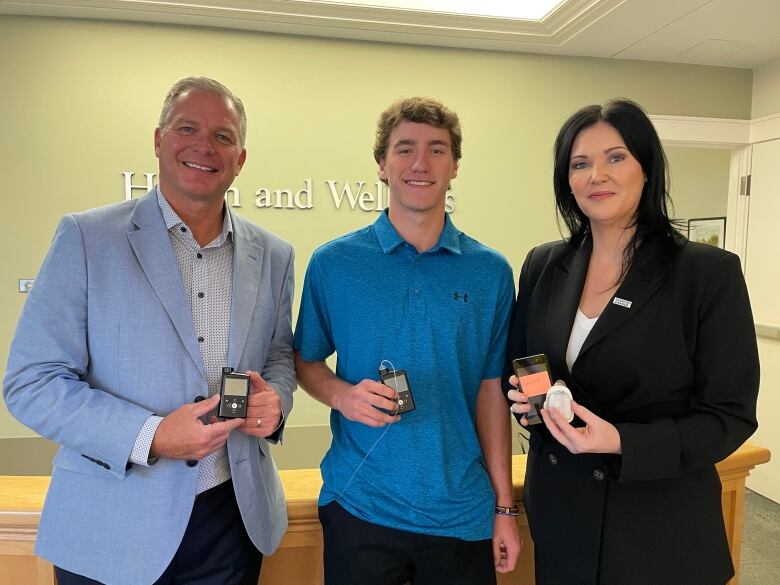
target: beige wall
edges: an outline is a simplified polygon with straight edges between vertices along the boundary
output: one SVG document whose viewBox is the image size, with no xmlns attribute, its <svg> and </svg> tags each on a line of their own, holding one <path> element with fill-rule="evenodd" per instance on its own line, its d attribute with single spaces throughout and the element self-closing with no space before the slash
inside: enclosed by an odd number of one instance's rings
<svg viewBox="0 0 780 585">
<path fill-rule="evenodd" d="M 0 147 L 3 171 L 0 175 L 0 248 L 6 252 L 0 268 L 0 355 L 5 356 L 25 296 L 16 292 L 18 278 L 35 276 L 57 221 L 62 214 L 123 199 L 122 171 L 146 172 L 156 170 L 151 138 L 163 96 L 174 79 L 191 74 L 212 75 L 241 95 L 249 111 L 248 161 L 236 184 L 242 195 L 241 214 L 292 241 L 297 249 L 297 300 L 304 271 L 312 249 L 321 242 L 373 220 L 376 213 L 335 209 L 324 182 L 328 179 L 375 182 L 376 170 L 371 154 L 374 124 L 380 110 L 396 97 L 415 94 L 436 95 L 460 113 L 464 129 L 464 157 L 459 178 L 455 182 L 456 210 L 452 217 L 460 228 L 505 253 L 517 270 L 530 246 L 557 237 L 550 186 L 552 140 L 563 119 L 577 107 L 618 95 L 636 98 L 652 113 L 748 119 L 751 107 L 751 71 L 724 68 L 400 46 L 177 27 L 1 16 L 0 21 L 0 105 L 6 117 Z M 251 194 L 260 187 L 300 189 L 307 177 L 313 181 L 314 210 L 256 209 Z M 327 425 L 327 411 L 300 392 L 290 426 Z M 0 408 L 0 437 L 32 435 Z M 676 165 L 677 153 L 671 157 L 676 185 L 680 185 L 688 164 Z"/>
<path fill-rule="evenodd" d="M 686 220 L 693 218 L 714 217 L 726 216 L 727 208 L 731 151 L 726 149 L 675 147 L 665 147 L 669 163 L 671 184 L 670 190 L 674 205 L 674 217 Z"/>
<path fill-rule="evenodd" d="M 780 114 L 780 59 L 776 59 L 755 69 L 754 73 L 751 117 L 755 119 L 774 114 Z"/>
</svg>

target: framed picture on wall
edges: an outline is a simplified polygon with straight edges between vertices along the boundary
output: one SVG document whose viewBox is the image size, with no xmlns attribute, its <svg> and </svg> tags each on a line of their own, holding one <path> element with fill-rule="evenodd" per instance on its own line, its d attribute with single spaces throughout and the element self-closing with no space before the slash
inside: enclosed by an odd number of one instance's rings
<svg viewBox="0 0 780 585">
<path fill-rule="evenodd" d="M 693 218 L 688 220 L 688 239 L 695 242 L 702 243 L 720 248 L 724 248 L 725 244 L 725 237 L 726 217 L 710 217 L 708 218 Z"/>
</svg>

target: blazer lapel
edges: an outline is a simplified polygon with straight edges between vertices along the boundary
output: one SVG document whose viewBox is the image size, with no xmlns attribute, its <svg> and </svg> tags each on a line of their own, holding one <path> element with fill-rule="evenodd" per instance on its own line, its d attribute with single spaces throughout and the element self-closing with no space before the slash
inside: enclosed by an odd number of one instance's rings
<svg viewBox="0 0 780 585">
<path fill-rule="evenodd" d="M 649 300 L 662 284 L 663 278 L 663 272 L 658 259 L 658 251 L 654 245 L 640 247 L 635 263 L 604 310 L 586 339 L 580 351 L 580 357 L 610 333 L 627 321 Z"/>
<path fill-rule="evenodd" d="M 132 220 L 137 229 L 128 232 L 128 240 L 147 278 L 169 316 L 183 344 L 191 358 L 205 379 L 205 369 L 200 349 L 197 342 L 191 313 L 182 281 L 181 275 L 157 201 L 157 190 L 155 189 L 139 200 L 133 213 Z"/>
<path fill-rule="evenodd" d="M 548 356 L 552 372 L 568 373 L 568 367 L 565 362 L 565 358 L 569 340 L 584 284 L 592 248 L 592 240 L 587 236 L 580 244 L 578 248 L 569 254 L 554 268 L 546 318 L 546 326 L 548 342 L 548 347 L 552 349 Z"/>
<path fill-rule="evenodd" d="M 257 303 L 263 262 L 263 247 L 258 244 L 255 236 L 235 214 L 230 211 L 233 228 L 234 242 L 233 290 L 231 300 L 229 345 L 228 354 L 228 363 L 233 367 L 238 368 Z"/>
</svg>

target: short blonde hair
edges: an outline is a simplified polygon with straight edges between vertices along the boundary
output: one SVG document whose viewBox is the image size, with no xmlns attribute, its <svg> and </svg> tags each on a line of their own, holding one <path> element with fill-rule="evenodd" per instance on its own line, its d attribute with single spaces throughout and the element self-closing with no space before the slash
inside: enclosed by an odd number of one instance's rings
<svg viewBox="0 0 780 585">
<path fill-rule="evenodd" d="M 215 80 L 204 77 L 187 77 L 181 79 L 174 84 L 167 94 L 159 117 L 158 128 L 162 131 L 169 120 L 173 107 L 178 99 L 186 92 L 192 90 L 199 90 L 219 95 L 231 101 L 236 109 L 239 116 L 239 142 L 242 149 L 245 145 L 247 130 L 247 122 L 246 113 L 243 104 L 239 98 L 223 85 Z"/>
</svg>

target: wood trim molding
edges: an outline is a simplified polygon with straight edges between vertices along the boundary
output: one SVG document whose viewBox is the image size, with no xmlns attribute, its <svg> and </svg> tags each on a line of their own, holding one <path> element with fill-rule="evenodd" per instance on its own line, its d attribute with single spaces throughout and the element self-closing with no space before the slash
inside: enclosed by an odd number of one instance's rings
<svg viewBox="0 0 780 585">
<path fill-rule="evenodd" d="M 722 148 L 735 149 L 759 142 L 780 138 L 780 113 L 752 120 L 656 115 L 649 116 L 657 130 L 661 139 L 665 144 L 679 146 Z"/>
<path fill-rule="evenodd" d="M 750 138 L 751 121 L 747 120 L 712 118 L 659 115 L 649 115 L 662 141 L 666 144 L 681 146 L 691 146 L 721 148 L 737 148 L 749 144 Z"/>
<path fill-rule="evenodd" d="M 780 138 L 780 113 L 770 115 L 752 120 L 751 124 L 750 139 L 750 144 L 772 140 Z"/>
</svg>

